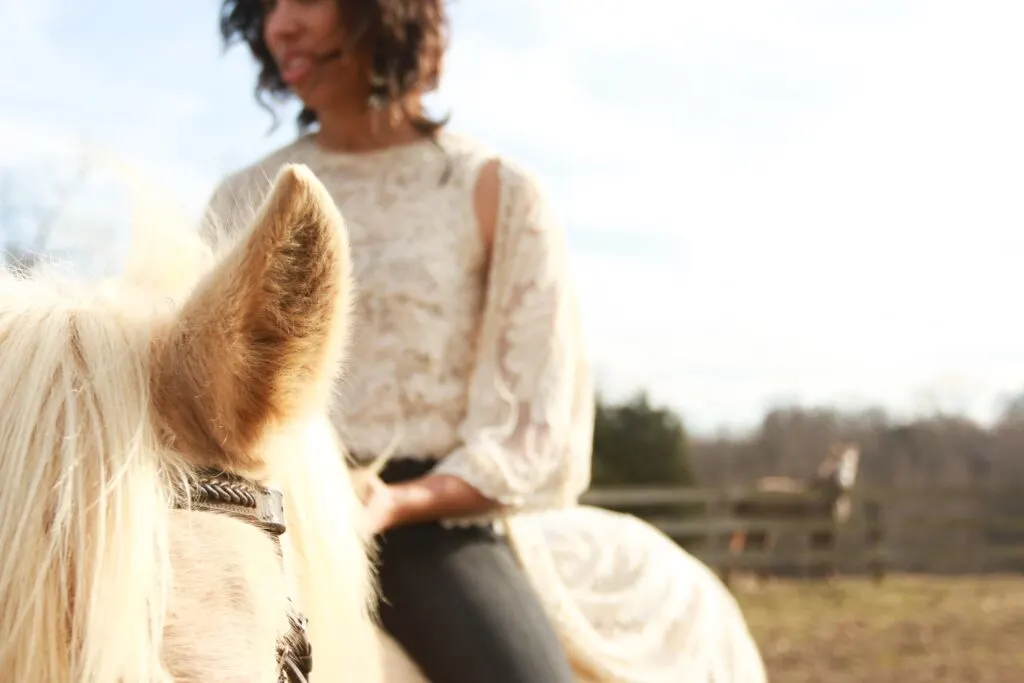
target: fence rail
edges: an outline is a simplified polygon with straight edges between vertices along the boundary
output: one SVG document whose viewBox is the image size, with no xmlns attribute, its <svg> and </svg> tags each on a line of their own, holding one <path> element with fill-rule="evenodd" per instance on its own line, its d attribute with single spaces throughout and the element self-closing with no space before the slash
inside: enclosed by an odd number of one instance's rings
<svg viewBox="0 0 1024 683">
<path fill-rule="evenodd" d="M 639 486 L 629 487 L 592 489 L 584 494 L 583 499 L 587 504 L 603 507 L 634 506 L 639 507 L 684 503 L 707 503 L 740 500 L 773 500 L 781 496 L 810 501 L 818 500 L 823 497 L 816 493 L 796 491 L 755 491 L 741 486 L 727 487 L 706 487 Z M 894 499 L 947 502 L 960 499 L 994 498 L 1009 495 L 1024 496 L 1019 488 L 999 487 L 931 486 L 902 487 L 857 487 L 853 492 L 857 497 L 881 501 Z"/>
<path fill-rule="evenodd" d="M 585 504 L 633 513 L 660 529 L 725 577 L 740 569 L 767 574 L 818 575 L 836 572 L 867 573 L 880 579 L 890 567 L 922 571 L 984 571 L 988 567 L 1018 566 L 1024 571 L 1024 504 L 1019 515 L 994 513 L 989 501 L 1024 499 L 1019 488 L 946 486 L 885 488 L 860 486 L 849 492 L 850 516 L 841 524 L 825 513 L 804 516 L 738 515 L 736 503 L 803 503 L 809 506 L 829 500 L 821 493 L 798 491 L 756 491 L 741 487 L 703 488 L 649 487 L 595 489 L 582 496 Z"/>
</svg>

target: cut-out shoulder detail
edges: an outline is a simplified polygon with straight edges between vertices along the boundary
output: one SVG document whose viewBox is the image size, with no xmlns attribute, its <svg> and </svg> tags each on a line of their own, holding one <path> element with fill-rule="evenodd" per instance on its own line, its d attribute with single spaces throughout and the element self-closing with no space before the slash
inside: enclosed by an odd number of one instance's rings
<svg viewBox="0 0 1024 683">
<path fill-rule="evenodd" d="M 482 242 L 487 253 L 490 254 L 493 244 L 495 228 L 498 220 L 500 193 L 499 171 L 501 163 L 499 158 L 491 158 L 481 167 L 474 191 L 474 206 Z"/>
</svg>

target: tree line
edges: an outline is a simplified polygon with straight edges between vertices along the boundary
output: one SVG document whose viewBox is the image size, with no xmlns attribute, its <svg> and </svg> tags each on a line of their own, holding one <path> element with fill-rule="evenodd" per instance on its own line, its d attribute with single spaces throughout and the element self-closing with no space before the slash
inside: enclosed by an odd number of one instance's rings
<svg viewBox="0 0 1024 683">
<path fill-rule="evenodd" d="M 909 420 L 896 419 L 880 408 L 846 411 L 833 407 L 780 406 L 767 411 L 758 425 L 744 433 L 702 437 L 687 435 L 683 417 L 664 406 L 653 405 L 643 393 L 617 404 L 599 398 L 594 434 L 593 488 L 647 484 L 713 487 L 750 485 L 762 476 L 812 477 L 830 446 L 839 442 L 856 442 L 861 452 L 858 483 L 867 489 L 936 488 L 979 489 L 979 494 L 944 498 L 919 497 L 884 500 L 884 513 L 892 519 L 907 517 L 922 519 L 941 513 L 964 520 L 982 520 L 975 524 L 894 527 L 887 540 L 903 569 L 935 571 L 960 567 L 984 545 L 1007 543 L 1024 545 L 1024 532 L 989 526 L 983 521 L 993 517 L 1024 517 L 1024 392 L 1006 402 L 998 419 L 988 427 L 959 414 L 938 413 Z M 1008 560 L 999 566 L 1004 569 L 1024 569 L 1024 562 Z"/>
</svg>

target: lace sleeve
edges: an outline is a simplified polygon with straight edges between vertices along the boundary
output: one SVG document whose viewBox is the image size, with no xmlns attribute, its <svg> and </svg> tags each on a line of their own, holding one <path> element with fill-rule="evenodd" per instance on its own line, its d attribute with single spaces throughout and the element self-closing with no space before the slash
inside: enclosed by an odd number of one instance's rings
<svg viewBox="0 0 1024 683">
<path fill-rule="evenodd" d="M 569 278 L 564 237 L 552 209 L 535 181 L 521 169 L 503 163 L 499 172 L 501 192 L 487 297 L 466 414 L 460 429 L 461 446 L 442 460 L 434 472 L 458 476 L 488 497 L 516 510 L 574 504 L 589 483 L 594 402 L 582 339 L 577 300 Z"/>
</svg>

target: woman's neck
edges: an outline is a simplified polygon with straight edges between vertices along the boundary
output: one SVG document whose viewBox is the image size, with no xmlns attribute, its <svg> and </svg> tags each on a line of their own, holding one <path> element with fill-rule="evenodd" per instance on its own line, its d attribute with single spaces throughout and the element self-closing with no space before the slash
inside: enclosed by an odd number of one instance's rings
<svg viewBox="0 0 1024 683">
<path fill-rule="evenodd" d="M 390 121 L 387 109 L 373 110 L 363 106 L 358 107 L 333 108 L 318 112 L 319 130 L 316 136 L 316 142 L 321 148 L 331 151 L 358 152 L 367 152 L 412 142 L 423 136 L 412 124 L 409 116 L 404 115 L 394 122 Z M 406 108 L 414 116 L 419 108 Z"/>
</svg>

